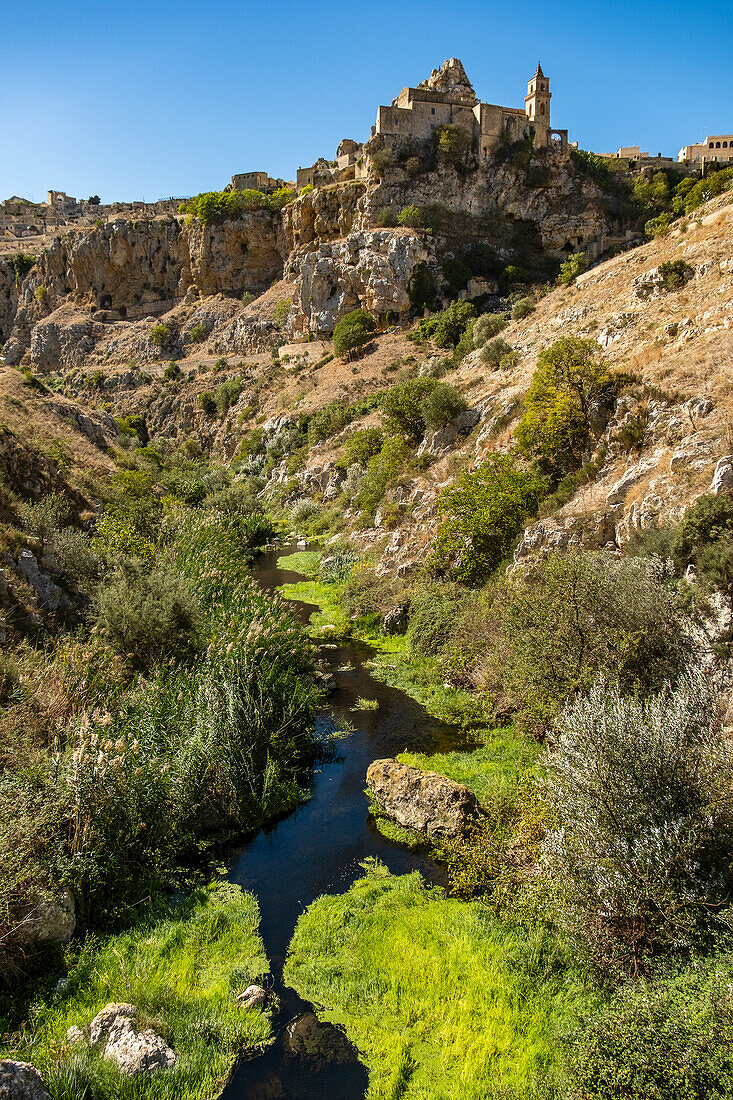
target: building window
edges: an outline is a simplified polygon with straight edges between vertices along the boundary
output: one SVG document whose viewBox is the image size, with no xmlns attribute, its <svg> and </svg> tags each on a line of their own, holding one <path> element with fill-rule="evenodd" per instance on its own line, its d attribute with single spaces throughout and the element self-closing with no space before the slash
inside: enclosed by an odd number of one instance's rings
<svg viewBox="0 0 733 1100">
<path fill-rule="evenodd" d="M 715 146 L 716 148 L 720 148 L 721 147 L 721 143 L 720 142 L 716 142 Z"/>
<path fill-rule="evenodd" d="M 435 107 L 431 108 L 431 114 L 434 115 L 435 115 Z"/>
<path fill-rule="evenodd" d="M 708 147 L 709 149 L 713 149 L 714 147 L 714 143 L 712 142 L 710 142 Z"/>
<path fill-rule="evenodd" d="M 723 141 L 722 146 L 723 148 L 727 148 L 728 146 L 728 145 L 727 141 Z"/>
<path fill-rule="evenodd" d="M 545 106 L 546 105 L 542 104 L 540 106 L 540 114 L 544 115 L 545 111 Z"/>
</svg>

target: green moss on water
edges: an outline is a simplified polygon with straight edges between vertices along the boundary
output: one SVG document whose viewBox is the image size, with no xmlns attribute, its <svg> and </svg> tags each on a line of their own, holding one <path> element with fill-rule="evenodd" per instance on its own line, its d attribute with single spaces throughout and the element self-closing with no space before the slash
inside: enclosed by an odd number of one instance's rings
<svg viewBox="0 0 733 1100">
<path fill-rule="evenodd" d="M 174 916 L 102 940 L 89 937 L 68 961 L 68 978 L 57 993 L 38 994 L 25 1029 L 15 1035 L 4 1035 L 0 1056 L 31 1062 L 40 1070 L 53 1100 L 76 1100 L 87 1095 L 97 1100 L 204 1100 L 218 1096 L 233 1065 L 242 1052 L 266 1045 L 272 1038 L 269 1017 L 258 1009 L 237 1006 L 236 994 L 270 970 L 259 933 L 259 911 L 255 897 L 227 884 L 182 905 Z M 103 1060 L 95 1050 L 65 1041 L 69 1026 L 85 1027 L 108 1002 L 129 1002 L 140 1010 L 140 1025 L 151 1026 L 175 1049 L 177 1060 L 172 1069 L 140 1077 L 123 1077 L 112 1062 Z"/>
<path fill-rule="evenodd" d="M 369 1100 L 456 1100 L 513 1100 L 550 1095 L 555 1077 L 559 1035 L 568 1029 L 591 1000 L 583 982 L 572 971 L 559 943 L 545 932 L 523 935 L 500 924 L 481 903 L 461 903 L 425 886 L 418 873 L 396 877 L 379 865 L 371 865 L 346 894 L 318 898 L 299 919 L 286 964 L 285 981 L 303 996 L 325 1007 L 328 1018 L 341 1025 L 359 1048 L 370 1072 Z"/>
</svg>

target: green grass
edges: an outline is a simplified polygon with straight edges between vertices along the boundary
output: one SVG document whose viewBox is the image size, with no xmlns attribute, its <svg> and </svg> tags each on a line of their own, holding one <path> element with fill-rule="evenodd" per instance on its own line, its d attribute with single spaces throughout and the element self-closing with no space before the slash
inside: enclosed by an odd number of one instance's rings
<svg viewBox="0 0 733 1100">
<path fill-rule="evenodd" d="M 308 629 L 311 636 L 320 640 L 353 640 L 369 646 L 376 651 L 368 666 L 375 678 L 401 690 L 425 707 L 430 714 L 444 721 L 467 727 L 486 725 L 487 712 L 481 698 L 466 691 L 444 685 L 445 674 L 434 659 L 410 653 L 405 636 L 388 636 L 377 630 L 372 619 L 351 620 L 344 611 L 341 600 L 344 585 L 336 583 L 325 583 L 312 576 L 307 580 L 281 585 L 278 590 L 285 598 L 315 605 L 317 609 L 310 616 Z M 318 559 L 318 552 L 303 551 L 279 558 L 277 564 L 281 568 L 299 571 L 314 570 L 313 559 Z"/>
<path fill-rule="evenodd" d="M 557 943 L 545 933 L 521 935 L 499 923 L 481 903 L 465 903 L 445 898 L 440 891 L 425 887 L 418 873 L 395 877 L 377 863 L 343 895 L 321 897 L 308 908 L 297 924 L 286 965 L 285 978 L 301 995 L 324 1007 L 329 1019 L 344 1026 L 370 1070 L 369 1100 L 510 1100 L 551 1095 L 559 1036 L 575 1023 L 580 1009 L 589 1007 L 591 996 L 567 967 L 567 960 Z"/>
<path fill-rule="evenodd" d="M 434 754 L 407 752 L 400 754 L 398 758 L 401 762 L 424 770 L 437 772 L 471 789 L 483 807 L 489 810 L 495 805 L 500 797 L 514 792 L 521 777 L 526 776 L 532 768 L 541 747 L 537 743 L 518 733 L 511 727 L 484 731 L 484 745 L 471 751 Z"/>
<path fill-rule="evenodd" d="M 269 1018 L 257 1009 L 244 1009 L 235 1003 L 236 994 L 269 971 L 258 929 L 259 913 L 255 898 L 228 884 L 182 905 L 179 911 L 168 919 L 99 941 L 90 936 L 70 964 L 64 991 L 39 997 L 30 1010 L 27 1025 L 14 1036 L 6 1037 L 0 1056 L 31 1062 L 40 1070 L 53 1100 L 113 1100 L 205 1100 L 217 1096 L 240 1052 L 267 1044 L 271 1037 Z M 134 1003 L 142 1013 L 139 1024 L 155 1028 L 175 1050 L 178 1059 L 172 1069 L 128 1079 L 91 1049 L 71 1046 L 64 1037 L 70 1025 L 86 1026 L 101 1008 L 112 1001 Z"/>
<path fill-rule="evenodd" d="M 313 579 L 317 577 L 319 565 L 323 555 L 323 551 L 299 551 L 291 554 L 282 556 L 277 559 L 277 564 L 278 568 L 284 569 L 300 573 L 309 578 Z"/>
</svg>

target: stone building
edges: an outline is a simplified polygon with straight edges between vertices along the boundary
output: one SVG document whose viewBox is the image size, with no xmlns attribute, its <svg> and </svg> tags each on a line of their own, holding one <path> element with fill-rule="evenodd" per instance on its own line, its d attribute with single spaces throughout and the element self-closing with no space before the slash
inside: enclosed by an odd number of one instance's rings
<svg viewBox="0 0 733 1100">
<path fill-rule="evenodd" d="M 271 178 L 266 171 L 253 171 L 233 175 L 230 182 L 224 189 L 226 192 L 246 190 L 255 190 L 267 193 L 289 186 L 288 182 L 281 179 Z"/>
<path fill-rule="evenodd" d="M 474 152 L 482 159 L 491 156 L 503 141 L 512 142 L 532 135 L 536 147 L 554 146 L 566 151 L 568 146 L 567 130 L 551 129 L 549 78 L 543 73 L 540 63 L 528 82 L 524 108 L 505 107 L 479 101 L 460 59 L 450 58 L 416 87 L 404 87 L 389 107 L 380 105 L 372 134 L 388 139 L 425 140 L 436 130 L 445 125 L 452 125 L 463 129 L 471 139 Z"/>
<path fill-rule="evenodd" d="M 701 165 L 712 162 L 722 162 L 722 167 L 733 161 L 733 134 L 706 136 L 703 142 L 681 148 L 678 155 L 678 162 Z"/>
</svg>

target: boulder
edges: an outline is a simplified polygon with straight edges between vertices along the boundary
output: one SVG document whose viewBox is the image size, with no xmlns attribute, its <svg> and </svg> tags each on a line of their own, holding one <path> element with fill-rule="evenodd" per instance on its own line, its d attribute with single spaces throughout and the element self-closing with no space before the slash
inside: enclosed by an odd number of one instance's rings
<svg viewBox="0 0 733 1100">
<path fill-rule="evenodd" d="M 32 938 L 41 941 L 51 941 L 65 944 L 71 940 L 76 927 L 75 898 L 69 890 L 65 889 L 58 898 L 44 898 L 38 902 L 30 918 L 30 926 Z"/>
<path fill-rule="evenodd" d="M 268 993 L 263 987 L 255 984 L 249 986 L 236 997 L 237 1003 L 243 1007 L 258 1007 L 262 1008 L 266 1006 L 268 999 Z"/>
<path fill-rule="evenodd" d="M 138 1032 L 132 1024 L 139 1012 L 134 1005 L 119 1003 L 110 1003 L 96 1015 L 90 1026 L 90 1040 L 93 1045 L 104 1043 L 103 1057 L 115 1063 L 122 1074 L 129 1075 L 169 1068 L 176 1062 L 176 1055 L 163 1038 L 150 1029 Z"/>
<path fill-rule="evenodd" d="M 9 1060 L 0 1060 L 0 1100 L 50 1100 L 49 1094 L 38 1071 L 31 1064 Z"/>
<path fill-rule="evenodd" d="M 382 625 L 384 633 L 388 635 L 404 635 L 407 629 L 409 613 L 409 604 L 400 604 L 393 608 L 384 616 Z"/>
<path fill-rule="evenodd" d="M 379 759 L 370 764 L 367 773 L 367 785 L 379 805 L 388 816 L 404 827 L 438 836 L 454 836 L 462 833 L 479 812 L 476 797 L 468 788 L 441 775 L 402 764 L 393 759 Z"/>
<path fill-rule="evenodd" d="M 284 1043 L 286 1055 L 306 1063 L 312 1068 L 320 1068 L 331 1064 L 342 1065 L 353 1063 L 358 1060 L 358 1052 L 346 1035 L 333 1025 L 319 1020 L 314 1013 L 308 1012 L 292 1021 L 285 1030 Z"/>
</svg>

